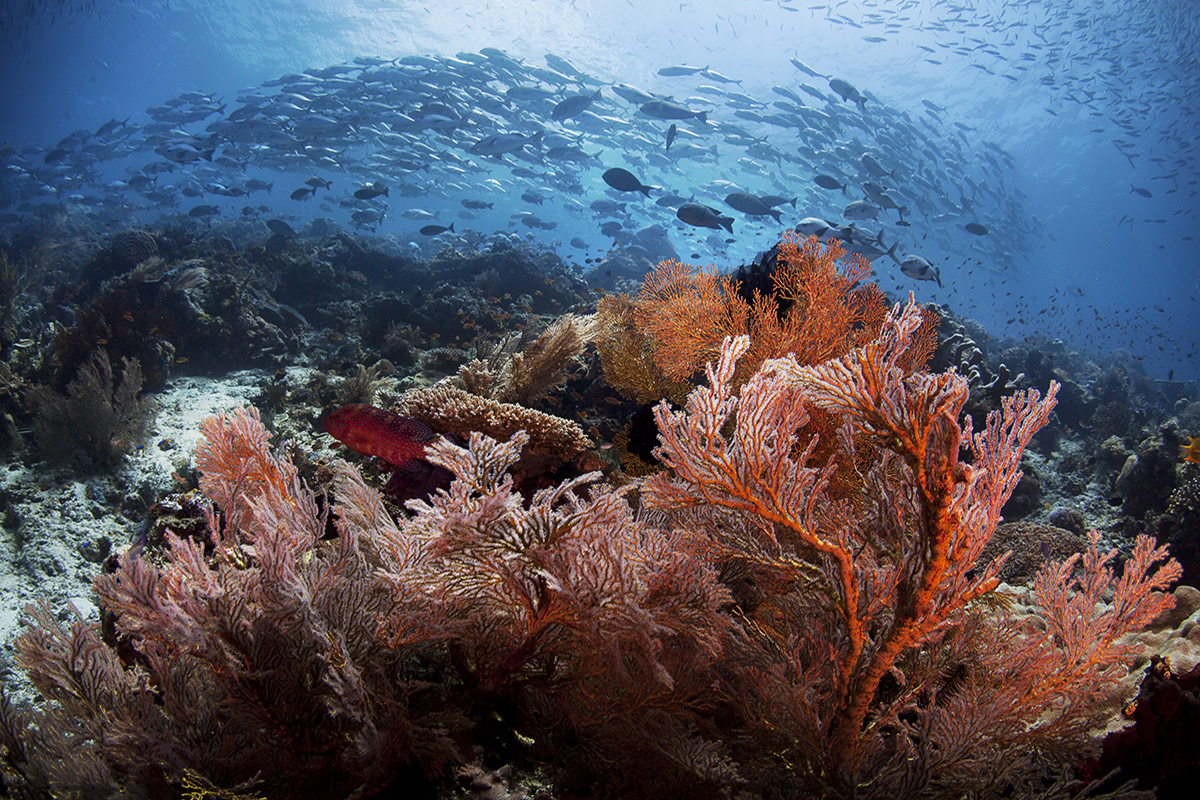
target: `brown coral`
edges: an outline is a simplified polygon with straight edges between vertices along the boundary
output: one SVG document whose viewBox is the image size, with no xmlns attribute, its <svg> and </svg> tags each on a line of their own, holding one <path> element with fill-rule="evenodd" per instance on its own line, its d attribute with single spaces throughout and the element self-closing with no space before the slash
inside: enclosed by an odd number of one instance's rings
<svg viewBox="0 0 1200 800">
<path fill-rule="evenodd" d="M 503 441 L 522 429 L 528 433 L 530 441 L 513 469 L 519 489 L 526 494 L 574 474 L 595 468 L 596 464 L 590 450 L 592 443 L 576 422 L 520 406 L 472 394 L 443 383 L 429 387 L 407 391 L 391 407 L 391 411 L 417 420 L 439 433 L 455 435 L 466 442 L 474 431 Z"/>
</svg>

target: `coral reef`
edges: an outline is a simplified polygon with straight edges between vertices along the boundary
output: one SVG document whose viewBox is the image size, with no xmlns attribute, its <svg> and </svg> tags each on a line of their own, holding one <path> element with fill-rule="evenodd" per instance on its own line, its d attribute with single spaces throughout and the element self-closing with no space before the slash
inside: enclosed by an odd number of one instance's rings
<svg viewBox="0 0 1200 800">
<path fill-rule="evenodd" d="M 509 235 L 454 237 L 453 246 L 350 237 L 327 222 L 272 240 L 253 221 L 99 235 L 47 228 L 30 251 L 1 250 L 0 290 L 14 292 L 0 347 L 7 470 L 0 497 L 4 557 L 22 570 L 16 597 L 50 595 L 28 611 L 19 655 L 28 673 L 5 672 L 0 714 L 6 790 L 45 796 L 82 782 L 94 796 L 200 793 L 244 797 L 461 792 L 491 797 L 700 796 L 1072 796 L 1118 761 L 1145 763 L 1144 784 L 1176 780 L 1168 728 L 1190 743 L 1189 717 L 1167 713 L 1163 692 L 1187 699 L 1198 648 L 1192 588 L 1160 593 L 1176 570 L 1143 534 L 1170 545 L 1187 582 L 1199 583 L 1200 466 L 1180 459 L 1180 446 L 1200 431 L 1194 387 L 1150 379 L 1120 355 L 1100 366 L 1050 340 L 998 341 L 948 309 L 895 308 L 833 249 L 791 238 L 737 278 L 662 264 L 632 293 L 589 298 L 579 275 L 549 251 Z M 389 470 L 336 460 L 320 425 L 332 406 L 372 402 L 418 418 L 444 435 L 422 463 L 447 479 L 407 507 L 378 493 Z M 207 421 L 195 469 L 178 428 L 121 454 L 139 436 L 48 426 L 75 394 L 112 419 L 141 401 L 137 371 L 174 406 L 259 405 Z M 1123 726 L 1143 726 L 1136 746 L 1100 753 L 1097 735 Z M 592 277 L 626 287 L 649 266 L 638 252 L 629 273 Z M 57 449 L 73 464 L 56 472 L 30 457 Z M 16 703 L 30 678 L 45 698 L 29 708 Z M 1170 654 L 1173 675 L 1155 674 L 1150 659 Z M 98 602 L 78 589 L 99 572 Z M 54 613 L 70 599 L 82 613 Z"/>
<path fill-rule="evenodd" d="M 1005 522 L 998 525 L 994 534 L 981 554 L 980 560 L 985 563 L 1009 553 L 998 575 L 1006 583 L 1014 585 L 1026 585 L 1032 581 L 1041 565 L 1048 559 L 1063 560 L 1085 549 L 1087 541 L 1086 532 L 1030 522 Z"/>
<path fill-rule="evenodd" d="M 663 262 L 647 277 L 635 304 L 634 321 L 651 344 L 655 363 L 667 378 L 687 378 L 698 372 L 715 354 L 726 336 L 749 335 L 752 351 L 741 368 L 744 376 L 751 373 L 765 360 L 791 353 L 802 364 L 813 364 L 835 357 L 874 337 L 886 313 L 887 301 L 876 285 L 863 282 L 870 265 L 860 259 L 852 260 L 839 272 L 839 262 L 845 254 L 838 242 L 823 246 L 813 237 L 805 239 L 789 231 L 782 241 L 770 275 L 771 291 L 742 294 L 733 279 L 710 272 L 690 270 L 678 262 Z M 922 365 L 934 338 L 923 330 L 919 343 L 908 355 Z M 930 316 L 924 321 L 936 325 L 936 317 Z"/>
<path fill-rule="evenodd" d="M 274 447 L 256 412 L 244 409 L 205 420 L 195 457 L 206 507 L 203 536 L 165 532 L 164 552 L 126 551 L 95 585 L 113 635 L 73 613 L 60 620 L 45 606 L 29 606 L 18 646 L 22 663 L 48 703 L 35 710 L 0 700 L 0 736 L 11 781 L 24 792 L 52 792 L 85 783 L 92 794 L 155 794 L 195 786 L 283 798 L 378 793 L 415 781 L 444 779 L 455 765 L 469 765 L 479 792 L 520 797 L 521 789 L 478 763 L 477 747 L 543 767 L 559 793 L 696 797 L 732 792 L 895 798 L 898 792 L 1025 792 L 1084 751 L 1137 648 L 1117 641 L 1173 605 L 1165 590 L 1179 570 L 1147 537 L 1139 538 L 1118 582 L 1094 532 L 1082 553 L 1042 565 L 1032 591 L 1044 628 L 983 603 L 997 588 L 1005 557 L 978 562 L 1019 475 L 1020 454 L 1051 413 L 1055 393 L 1019 392 L 977 430 L 956 420 L 970 388 L 962 377 L 913 371 L 904 350 L 920 344 L 921 312 L 913 303 L 893 310 L 872 342 L 819 365 L 801 365 L 793 357 L 765 361 L 736 391 L 737 359 L 751 347 L 746 337 L 728 339 L 682 411 L 659 405 L 660 459 L 668 469 L 639 485 L 639 503 L 590 472 L 523 496 L 511 471 L 531 439 L 522 429 L 502 441 L 472 430 L 465 448 L 443 438 L 428 445 L 426 458 L 457 476 L 449 488 L 407 505 L 412 516 L 395 520 L 355 468 L 334 462 L 322 500 L 301 480 L 294 449 Z M 817 458 L 815 441 L 800 445 L 811 407 L 836 417 L 839 455 Z M 455 390 L 426 397 L 430 408 L 486 399 Z M 515 427 L 546 421 L 504 408 Z M 862 464 L 857 474 L 833 480 L 844 463 Z M 469 403 L 451 415 L 470 420 Z"/>
</svg>

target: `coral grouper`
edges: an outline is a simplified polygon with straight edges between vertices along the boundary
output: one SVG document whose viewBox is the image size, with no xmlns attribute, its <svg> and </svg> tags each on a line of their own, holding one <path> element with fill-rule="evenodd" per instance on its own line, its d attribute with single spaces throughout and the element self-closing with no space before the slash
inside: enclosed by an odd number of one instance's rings
<svg viewBox="0 0 1200 800">
<path fill-rule="evenodd" d="M 435 437 L 434 432 L 422 423 L 378 407 L 361 404 L 350 404 L 339 409 L 326 418 L 323 425 L 325 431 L 345 446 L 361 454 L 379 457 L 395 467 L 401 467 L 411 460 L 423 458 L 426 444 Z"/>
<path fill-rule="evenodd" d="M 427 497 L 437 490 L 449 487 L 454 475 L 448 470 L 425 460 L 426 445 L 438 435 L 421 422 L 378 407 L 360 404 L 343 406 L 324 420 L 324 430 L 345 446 L 363 455 L 376 456 L 396 468 L 383 491 L 400 501 Z"/>
</svg>

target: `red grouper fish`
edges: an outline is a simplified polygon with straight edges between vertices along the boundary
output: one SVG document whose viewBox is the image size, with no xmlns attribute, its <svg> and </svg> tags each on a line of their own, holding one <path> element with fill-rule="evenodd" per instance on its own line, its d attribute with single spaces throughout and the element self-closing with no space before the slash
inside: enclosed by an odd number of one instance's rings
<svg viewBox="0 0 1200 800">
<path fill-rule="evenodd" d="M 350 404 L 339 409 L 326 418 L 323 424 L 324 430 L 343 445 L 361 454 L 379 457 L 395 467 L 400 467 L 413 460 L 423 458 L 426 444 L 435 438 L 434 432 L 422 423 L 381 408 L 362 404 Z"/>
</svg>

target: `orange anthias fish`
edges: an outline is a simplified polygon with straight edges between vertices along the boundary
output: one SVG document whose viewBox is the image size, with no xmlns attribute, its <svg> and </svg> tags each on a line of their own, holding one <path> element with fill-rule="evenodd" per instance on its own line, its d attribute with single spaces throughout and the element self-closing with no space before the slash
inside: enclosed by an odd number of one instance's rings
<svg viewBox="0 0 1200 800">
<path fill-rule="evenodd" d="M 1180 458 L 1187 461 L 1200 463 L 1200 437 L 1194 437 L 1188 436 L 1189 444 L 1180 448 Z"/>
<path fill-rule="evenodd" d="M 423 458 L 426 444 L 436 437 L 434 432 L 420 422 L 377 407 L 360 404 L 350 404 L 339 409 L 326 418 L 323 424 L 324 430 L 345 446 L 361 454 L 379 457 L 393 466 L 400 467 L 413 460 Z"/>
</svg>

